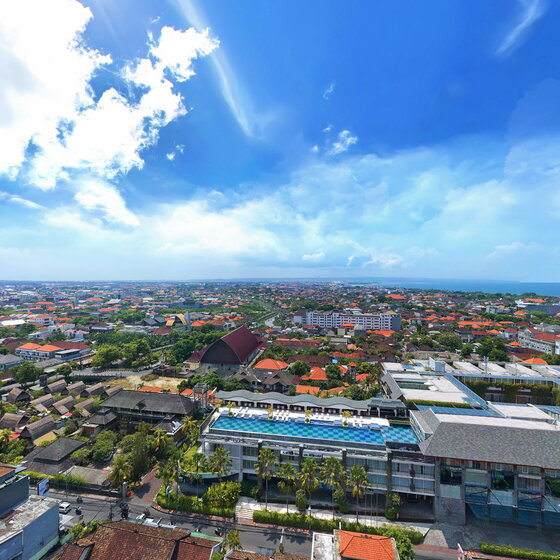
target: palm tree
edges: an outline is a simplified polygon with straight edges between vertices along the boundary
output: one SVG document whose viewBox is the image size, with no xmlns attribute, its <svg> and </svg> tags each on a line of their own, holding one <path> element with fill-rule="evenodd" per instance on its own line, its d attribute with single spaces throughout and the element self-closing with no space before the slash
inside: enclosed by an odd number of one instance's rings
<svg viewBox="0 0 560 560">
<path fill-rule="evenodd" d="M 319 486 L 318 473 L 318 467 L 316 461 L 310 458 L 306 458 L 303 462 L 298 476 L 301 489 L 309 496 Z"/>
<path fill-rule="evenodd" d="M 276 456 L 273 450 L 269 448 L 264 447 L 260 449 L 256 466 L 257 475 L 260 479 L 265 481 L 265 509 L 267 509 L 268 503 L 268 482 L 272 475 L 272 472 L 277 463 Z"/>
<path fill-rule="evenodd" d="M 208 461 L 205 455 L 201 453 L 194 453 L 186 462 L 185 468 L 187 476 L 192 480 L 196 480 L 196 494 L 197 500 L 199 497 L 199 484 L 202 477 L 202 473 L 208 468 Z"/>
<path fill-rule="evenodd" d="M 278 486 L 281 492 L 285 493 L 287 495 L 286 502 L 286 508 L 287 514 L 289 511 L 289 495 L 295 493 L 297 486 L 297 472 L 295 468 L 292 464 L 288 463 L 283 463 L 280 468 L 277 474 L 279 479 Z"/>
<path fill-rule="evenodd" d="M 8 443 L 12 434 L 11 430 L 7 429 L 4 429 L 0 430 L 0 449 L 4 448 Z"/>
<path fill-rule="evenodd" d="M 224 475 L 228 474 L 231 468 L 232 464 L 231 454 L 229 450 L 228 450 L 222 446 L 217 446 L 210 460 L 211 470 L 217 475 L 221 482 Z"/>
<path fill-rule="evenodd" d="M 198 427 L 197 422 L 190 417 L 186 416 L 184 419 L 179 429 L 180 435 L 186 439 L 190 447 L 195 443 L 199 436 L 199 431 Z"/>
<path fill-rule="evenodd" d="M 158 455 L 168 446 L 169 442 L 169 438 L 164 430 L 160 429 L 156 429 L 154 433 L 154 438 L 152 442 L 153 449 Z"/>
<path fill-rule="evenodd" d="M 238 530 L 229 530 L 226 534 L 222 543 L 222 550 L 226 553 L 230 551 L 237 550 L 243 550 Z"/>
<path fill-rule="evenodd" d="M 312 410 L 308 409 L 306 409 L 305 412 L 305 422 L 308 423 L 309 423 L 313 413 Z"/>
<path fill-rule="evenodd" d="M 350 411 L 344 410 L 341 414 L 344 419 L 343 422 L 343 426 L 347 426 L 348 424 L 348 419 L 352 417 L 352 415 Z"/>
<path fill-rule="evenodd" d="M 126 456 L 122 454 L 118 454 L 113 461 L 110 473 L 109 472 L 108 478 L 111 484 L 116 487 L 121 486 L 123 482 L 131 477 L 131 469 L 130 464 Z"/>
<path fill-rule="evenodd" d="M 349 486 L 351 490 L 352 495 L 356 500 L 356 520 L 358 523 L 359 516 L 358 507 L 359 499 L 363 498 L 365 489 L 366 489 L 368 482 L 367 474 L 363 467 L 358 465 L 351 466 L 349 477 Z"/>
<path fill-rule="evenodd" d="M 328 457 L 321 466 L 320 471 L 320 481 L 331 489 L 331 496 L 333 519 L 335 515 L 334 500 L 334 494 L 337 488 L 338 488 L 342 485 L 345 474 L 344 470 L 339 460 L 334 457 Z"/>
</svg>

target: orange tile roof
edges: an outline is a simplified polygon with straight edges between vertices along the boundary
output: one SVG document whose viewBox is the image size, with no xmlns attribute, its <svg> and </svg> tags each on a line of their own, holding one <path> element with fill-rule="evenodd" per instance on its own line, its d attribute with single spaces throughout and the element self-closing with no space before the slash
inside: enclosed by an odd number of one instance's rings
<svg viewBox="0 0 560 560">
<path fill-rule="evenodd" d="M 61 350 L 61 348 L 53 345 L 45 345 L 36 349 L 36 350 L 46 352 L 55 352 Z"/>
<path fill-rule="evenodd" d="M 395 560 L 396 557 L 392 539 L 388 537 L 376 535 L 370 535 L 348 531 L 338 530 L 339 540 L 340 552 L 341 558 L 349 558 L 353 560 Z"/>
<path fill-rule="evenodd" d="M 317 395 L 322 390 L 318 387 L 302 385 L 296 385 L 295 390 L 296 394 L 304 394 Z"/>
<path fill-rule="evenodd" d="M 163 391 L 163 389 L 159 387 L 154 387 L 146 386 L 141 388 L 138 390 L 142 392 L 159 393 Z"/>
<path fill-rule="evenodd" d="M 548 362 L 541 358 L 531 358 L 526 360 L 525 360 L 521 363 L 531 364 L 548 365 Z"/>
<path fill-rule="evenodd" d="M 254 367 L 256 369 L 279 370 L 284 369 L 288 367 L 287 363 L 280 360 L 268 359 L 263 359 L 258 362 Z"/>
<path fill-rule="evenodd" d="M 26 343 L 19 347 L 18 348 L 18 349 L 29 350 L 35 350 L 40 348 L 40 345 L 33 343 Z"/>
<path fill-rule="evenodd" d="M 327 381 L 328 379 L 325 370 L 317 366 L 312 368 L 311 369 L 310 373 L 302 377 L 303 380 L 322 381 Z"/>
</svg>

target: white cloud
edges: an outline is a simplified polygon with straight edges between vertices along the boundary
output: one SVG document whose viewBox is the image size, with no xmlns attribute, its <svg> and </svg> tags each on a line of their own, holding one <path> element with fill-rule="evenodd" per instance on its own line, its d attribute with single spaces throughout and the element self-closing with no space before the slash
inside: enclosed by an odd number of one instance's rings
<svg viewBox="0 0 560 560">
<path fill-rule="evenodd" d="M 139 220 L 126 206 L 125 202 L 118 190 L 112 185 L 97 180 L 89 179 L 80 182 L 78 186 L 78 191 L 74 197 L 75 201 L 84 209 L 92 212 L 99 211 L 104 219 L 113 224 L 129 226 L 134 227 L 139 225 Z"/>
<path fill-rule="evenodd" d="M 127 97 L 111 86 L 95 98 L 90 84 L 95 72 L 113 61 L 83 44 L 82 33 L 93 14 L 76 0 L 20 0 L 0 3 L 0 35 L 4 44 L 0 52 L 0 68 L 4 69 L 0 89 L 0 172 L 12 179 L 24 180 L 44 190 L 54 189 L 61 182 L 74 192 L 74 199 L 82 209 L 100 215 L 106 224 L 138 226 L 138 218 L 128 210 L 120 192 L 109 181 L 143 165 L 142 151 L 157 142 L 160 129 L 187 112 L 182 97 L 175 89 L 175 82 L 184 82 L 194 74 L 193 63 L 196 58 L 209 54 L 218 44 L 206 30 L 198 32 L 191 28 L 183 31 L 164 26 L 157 40 L 151 40 L 147 57 L 125 65 L 121 77 L 131 89 Z M 32 207 L 34 203 L 19 198 L 11 200 Z M 183 145 L 178 145 L 176 151 L 182 153 Z"/>
<path fill-rule="evenodd" d="M 333 142 L 329 148 L 326 153 L 329 155 L 337 155 L 347 151 L 352 145 L 356 144 L 358 140 L 358 136 L 353 136 L 349 130 L 343 130 L 337 135 L 337 140 Z"/>
<path fill-rule="evenodd" d="M 328 100 L 334 91 L 336 84 L 333 80 L 324 91 L 322 95 L 323 99 Z"/>
<path fill-rule="evenodd" d="M 315 145 L 311 147 L 310 150 L 313 153 L 318 153 L 319 151 L 319 146 L 317 145 Z"/>
<path fill-rule="evenodd" d="M 175 152 L 171 152 L 166 154 L 166 158 L 170 161 L 174 161 L 175 157 L 176 157 L 176 153 Z"/>
<path fill-rule="evenodd" d="M 520 19 L 508 32 L 496 51 L 497 56 L 504 56 L 511 53 L 521 44 L 521 40 L 525 37 L 526 33 L 535 22 L 543 16 L 546 10 L 546 5 L 544 0 L 517 0 L 521 10 Z"/>
<path fill-rule="evenodd" d="M 318 262 L 324 259 L 325 255 L 325 251 L 318 251 L 318 252 L 307 254 L 302 255 L 302 259 L 303 261 L 312 262 Z"/>
<path fill-rule="evenodd" d="M 43 206 L 35 202 L 13 194 L 4 191 L 0 191 L 0 200 L 4 200 L 32 209 L 39 209 L 43 208 Z"/>
</svg>

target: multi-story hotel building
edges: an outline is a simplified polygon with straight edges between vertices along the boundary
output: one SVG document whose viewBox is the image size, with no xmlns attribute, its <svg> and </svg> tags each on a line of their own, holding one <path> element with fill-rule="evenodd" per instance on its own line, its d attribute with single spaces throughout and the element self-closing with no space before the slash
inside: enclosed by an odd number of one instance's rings
<svg viewBox="0 0 560 560">
<path fill-rule="evenodd" d="M 324 313 L 313 311 L 307 311 L 305 321 L 307 325 L 316 326 L 323 328 L 337 328 L 344 324 L 359 325 L 365 329 L 376 330 L 399 330 L 401 325 L 401 316 L 391 311 L 379 314 L 359 313 L 344 313 L 336 312 Z"/>
</svg>

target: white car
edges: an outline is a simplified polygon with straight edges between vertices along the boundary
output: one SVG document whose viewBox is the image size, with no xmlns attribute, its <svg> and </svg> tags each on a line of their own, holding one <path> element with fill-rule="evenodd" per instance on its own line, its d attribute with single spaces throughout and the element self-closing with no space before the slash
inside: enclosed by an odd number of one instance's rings
<svg viewBox="0 0 560 560">
<path fill-rule="evenodd" d="M 64 514 L 66 514 L 70 512 L 71 508 L 72 507 L 70 503 L 66 502 L 61 502 L 59 505 L 59 513 Z"/>
</svg>

